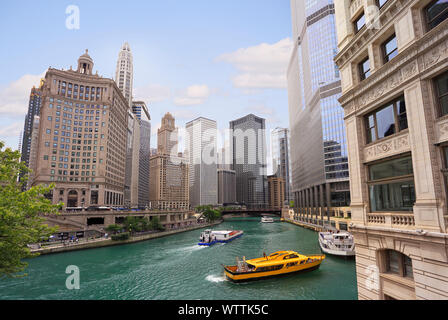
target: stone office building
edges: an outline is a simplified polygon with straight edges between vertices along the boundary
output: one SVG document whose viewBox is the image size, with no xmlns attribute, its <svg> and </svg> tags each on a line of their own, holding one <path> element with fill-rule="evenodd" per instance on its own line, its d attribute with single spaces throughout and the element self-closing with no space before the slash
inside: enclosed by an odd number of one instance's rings
<svg viewBox="0 0 448 320">
<path fill-rule="evenodd" d="M 32 165 L 35 169 L 32 185 L 56 183 L 51 197 L 54 203 L 64 202 L 66 207 L 111 206 L 123 205 L 126 146 L 127 111 L 130 106 L 113 79 L 104 78 L 92 73 L 94 63 L 87 51 L 78 60 L 77 70 L 61 70 L 50 68 L 45 75 L 45 82 L 42 88 L 42 97 L 36 157 L 36 162 Z"/>
<path fill-rule="evenodd" d="M 358 294 L 360 299 L 448 299 L 448 227 L 447 196 L 448 146 L 448 2 L 443 0 L 340 0 L 335 3 L 339 52 L 335 58 L 340 69 L 342 81 L 342 95 L 339 101 L 344 109 L 350 169 L 350 184 L 352 221 L 351 230 L 355 236 Z"/>
</svg>

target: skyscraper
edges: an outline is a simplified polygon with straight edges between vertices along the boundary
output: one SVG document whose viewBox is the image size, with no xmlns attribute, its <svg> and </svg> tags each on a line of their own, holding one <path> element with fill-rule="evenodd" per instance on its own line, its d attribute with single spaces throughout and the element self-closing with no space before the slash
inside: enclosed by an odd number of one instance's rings
<svg viewBox="0 0 448 320">
<path fill-rule="evenodd" d="M 291 157 L 292 189 L 296 207 L 300 213 L 316 215 L 325 211 L 329 213 L 329 207 L 344 207 L 350 205 L 349 186 L 349 176 L 343 111 L 338 101 L 341 94 L 341 83 L 339 71 L 333 60 L 338 51 L 336 36 L 333 0 L 291 0 L 294 46 L 287 73 L 291 138 Z"/>
<path fill-rule="evenodd" d="M 170 113 L 166 113 L 162 120 L 161 128 L 158 131 L 158 149 L 156 155 L 151 156 L 150 161 L 150 172 L 151 178 L 149 182 L 150 199 L 150 205 L 152 209 L 158 209 L 162 210 L 173 209 L 181 209 L 185 210 L 189 209 L 189 179 L 188 175 L 189 169 L 186 159 L 182 155 L 178 153 L 177 129 L 175 126 L 175 119 Z"/>
<path fill-rule="evenodd" d="M 41 101 L 42 93 L 41 89 L 43 84 L 42 80 L 39 88 L 32 87 L 31 91 L 29 101 L 28 111 L 25 117 L 23 133 L 21 147 L 21 161 L 24 162 L 27 167 L 29 167 L 29 162 L 31 143 L 33 128 L 34 117 L 39 116 L 41 105 Z"/>
<path fill-rule="evenodd" d="M 237 202 L 244 203 L 249 207 L 254 208 L 268 208 L 268 202 L 267 170 L 266 157 L 265 119 L 250 114 L 242 118 L 230 122 L 230 129 L 232 133 L 233 168 L 236 173 L 237 197 Z"/>
<path fill-rule="evenodd" d="M 133 111 L 135 115 L 136 110 L 143 110 L 148 120 L 142 119 L 141 115 L 136 114 L 139 122 L 140 130 L 140 137 L 139 160 L 139 165 L 138 188 L 138 202 L 139 206 L 144 207 L 149 206 L 149 191 L 150 169 L 150 151 L 151 125 L 149 120 L 151 119 L 145 103 L 143 102 L 133 102 Z"/>
<path fill-rule="evenodd" d="M 290 134 L 289 129 L 285 128 L 277 128 L 272 131 L 271 136 L 271 149 L 272 157 L 273 173 L 278 177 L 283 179 L 285 185 L 284 188 L 285 201 L 289 202 L 291 199 L 290 189 L 291 185 L 290 158 Z"/>
<path fill-rule="evenodd" d="M 218 202 L 217 177 L 217 125 L 216 121 L 201 117 L 186 123 L 186 130 L 187 134 L 186 141 L 187 152 L 189 157 L 190 172 L 190 202 L 193 207 L 200 205 L 216 205 Z"/>
<path fill-rule="evenodd" d="M 129 45 L 126 41 L 122 47 L 119 53 L 118 58 L 116 69 L 116 73 L 115 80 L 119 88 L 123 93 L 128 102 L 128 106 L 132 106 L 132 101 L 133 79 L 133 58 L 131 50 Z"/>
<path fill-rule="evenodd" d="M 127 131 L 126 156 L 125 175 L 125 182 L 124 205 L 131 207 L 138 207 L 139 182 L 139 165 L 140 143 L 140 124 L 137 116 L 132 113 L 130 108 L 127 111 L 127 124 L 128 122 Z"/>
<path fill-rule="evenodd" d="M 92 73 L 94 63 L 87 51 L 79 58 L 77 70 L 61 70 L 50 68 L 46 74 L 42 92 L 35 172 L 32 185 L 56 183 L 52 195 L 54 204 L 62 200 L 68 207 L 99 205 L 124 205 L 124 175 L 125 171 L 128 104 L 114 80 L 101 77 Z"/>
</svg>

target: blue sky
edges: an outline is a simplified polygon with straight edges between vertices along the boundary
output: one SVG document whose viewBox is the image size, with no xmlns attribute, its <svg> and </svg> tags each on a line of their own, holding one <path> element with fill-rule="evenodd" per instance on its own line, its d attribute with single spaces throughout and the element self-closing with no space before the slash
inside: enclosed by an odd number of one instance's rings
<svg viewBox="0 0 448 320">
<path fill-rule="evenodd" d="M 76 67 L 77 59 L 87 48 L 95 63 L 94 70 L 104 77 L 114 77 L 117 57 L 122 44 L 127 40 L 130 44 L 134 60 L 134 98 L 144 99 L 149 106 L 154 133 L 163 115 L 168 111 L 175 115 L 179 127 L 198 116 L 202 116 L 217 120 L 219 128 L 228 128 L 229 121 L 250 113 L 266 118 L 268 128 L 288 127 L 288 111 L 286 83 L 286 71 L 292 43 L 289 0 L 218 0 L 74 1 L 48 1 L 10 1 L 3 3 L 0 13 L 0 31 L 2 42 L 0 54 L 0 138 L 10 147 L 17 148 L 20 133 L 27 108 L 30 89 L 46 71 L 48 67 L 63 68 Z M 66 7 L 75 4 L 80 10 L 80 28 L 75 30 L 66 29 Z M 156 146 L 156 140 L 154 135 L 151 144 Z"/>
</svg>

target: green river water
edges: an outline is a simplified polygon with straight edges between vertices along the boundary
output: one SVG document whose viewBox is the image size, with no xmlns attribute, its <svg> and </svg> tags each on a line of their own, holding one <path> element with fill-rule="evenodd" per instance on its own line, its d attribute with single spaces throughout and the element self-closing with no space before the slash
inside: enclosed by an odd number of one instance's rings
<svg viewBox="0 0 448 320">
<path fill-rule="evenodd" d="M 0 279 L 0 299 L 78 299 L 101 300 L 108 299 L 193 300 L 197 299 L 212 300 L 292 300 L 337 299 L 348 300 L 357 299 L 355 259 L 327 256 L 319 269 L 307 273 L 286 275 L 282 277 L 237 284 L 226 280 L 221 264 L 235 264 L 236 257 L 254 258 L 280 250 L 293 250 L 303 254 L 321 253 L 317 239 L 318 233 L 287 223 L 260 223 L 260 218 L 231 219 L 215 227 L 214 230 L 235 229 L 244 230 L 243 236 L 227 244 L 217 244 L 211 247 L 201 247 L 197 245 L 201 229 L 162 238 L 132 244 L 42 256 L 29 260 L 28 276 L 20 279 Z M 65 271 L 68 265 L 76 265 L 80 271 L 80 290 L 68 290 L 65 285 L 68 275 Z"/>
</svg>

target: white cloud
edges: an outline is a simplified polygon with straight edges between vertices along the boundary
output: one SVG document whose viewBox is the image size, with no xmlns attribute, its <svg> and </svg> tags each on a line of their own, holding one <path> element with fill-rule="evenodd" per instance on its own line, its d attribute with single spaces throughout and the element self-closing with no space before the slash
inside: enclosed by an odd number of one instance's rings
<svg viewBox="0 0 448 320">
<path fill-rule="evenodd" d="M 245 110 L 248 112 L 254 113 L 255 115 L 260 116 L 264 118 L 266 118 L 266 122 L 272 125 L 279 125 L 281 122 L 279 118 L 275 109 L 273 108 L 268 107 L 263 104 L 257 104 L 259 105 L 254 105 L 246 108 Z"/>
<path fill-rule="evenodd" d="M 185 109 L 181 110 L 176 110 L 172 112 L 173 115 L 176 120 L 180 120 L 189 121 L 194 119 L 198 117 L 199 116 L 198 113 L 191 110 Z"/>
<path fill-rule="evenodd" d="M 157 84 L 150 84 L 145 86 L 135 88 L 133 92 L 134 100 L 141 100 L 149 104 L 160 102 L 171 98 L 171 92 L 170 88 Z"/>
<path fill-rule="evenodd" d="M 199 105 L 206 101 L 210 95 L 210 90 L 207 85 L 193 85 L 185 89 L 180 92 L 177 97 L 174 98 L 174 103 L 179 106 Z"/>
<path fill-rule="evenodd" d="M 28 110 L 29 99 L 31 88 L 34 86 L 38 87 L 39 85 L 40 79 L 44 77 L 45 73 L 40 74 L 42 75 L 32 75 L 28 74 L 23 76 L 19 79 L 0 89 L 0 115 L 24 115 Z"/>
<path fill-rule="evenodd" d="M 234 52 L 221 55 L 215 60 L 231 63 L 241 73 L 233 78 L 233 83 L 236 88 L 253 89 L 258 88 L 265 89 L 270 88 L 281 89 L 286 88 L 286 73 L 292 49 L 293 43 L 289 37 L 276 43 L 272 44 L 263 43 L 259 45 L 246 48 L 241 48 Z"/>
<path fill-rule="evenodd" d="M 24 125 L 23 121 L 21 122 L 15 122 L 11 124 L 4 127 L 0 127 L 0 141 L 2 138 L 11 137 L 18 137 Z"/>
</svg>

